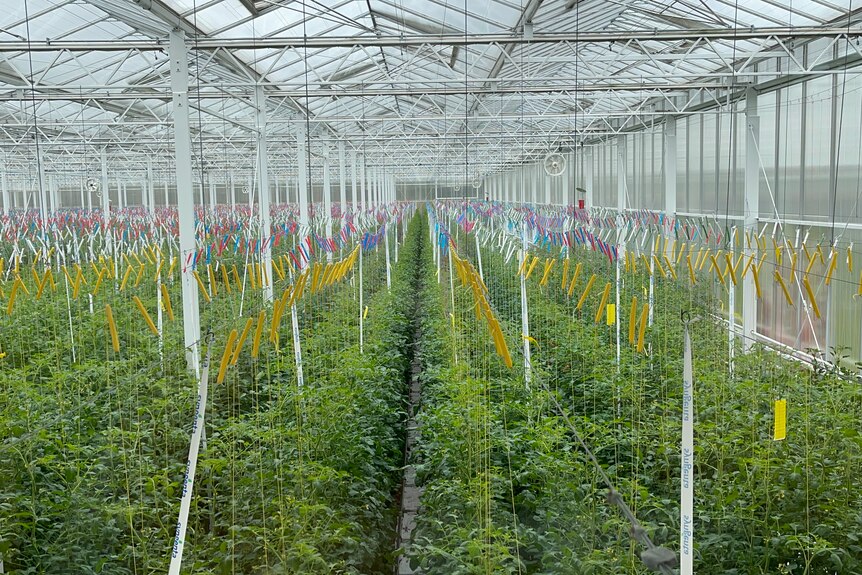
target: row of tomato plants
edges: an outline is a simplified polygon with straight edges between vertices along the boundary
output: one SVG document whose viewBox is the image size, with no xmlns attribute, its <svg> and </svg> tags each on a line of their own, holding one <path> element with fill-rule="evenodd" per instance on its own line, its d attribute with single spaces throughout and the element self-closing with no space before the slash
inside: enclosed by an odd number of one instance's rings
<svg viewBox="0 0 862 575">
<path fill-rule="evenodd" d="M 364 258 L 366 316 L 365 354 L 359 354 L 358 276 L 302 299 L 297 305 L 306 386 L 298 389 L 288 313 L 282 321 L 279 350 L 264 338 L 259 358 L 253 360 L 246 349 L 222 386 L 213 382 L 229 329 L 243 326 L 237 292 L 201 303 L 203 328 L 214 333 L 205 444 L 199 464 L 186 547 L 186 563 L 205 573 L 243 572 L 373 572 L 381 567 L 391 546 L 394 467 L 399 465 L 399 426 L 404 345 L 400 333 L 404 306 L 393 296 L 404 282 L 395 267 L 392 294 L 385 291 L 383 251 L 369 250 Z M 180 324 L 166 322 L 161 350 L 127 295 L 104 291 L 112 303 L 122 346 L 119 354 L 112 351 L 104 314 L 98 305 L 92 315 L 86 305 L 70 305 L 62 291 L 19 300 L 13 314 L 2 317 L 5 357 L 0 379 L 0 553 L 8 573 L 127 573 L 165 571 L 170 559 L 195 400 L 195 384 L 186 373 Z M 264 308 L 268 327 L 272 311 L 246 296 L 243 316 L 254 317 Z M 148 309 L 156 309 L 154 289 L 136 292 Z M 77 362 L 71 356 L 69 322 L 73 321 Z M 175 303 L 179 301 L 179 286 L 169 286 Z"/>
<path fill-rule="evenodd" d="M 679 524 L 679 452 L 682 393 L 682 310 L 702 318 L 693 325 L 696 422 L 695 515 L 696 568 L 701 573 L 856 573 L 862 559 L 857 532 L 862 524 L 862 502 L 853 478 L 862 464 L 862 441 L 858 429 L 862 400 L 859 385 L 834 370 L 811 369 L 757 347 L 745 355 L 737 348 L 731 373 L 726 330 L 710 318 L 723 310 L 715 286 L 700 285 L 682 289 L 674 282 L 655 279 L 653 319 L 643 353 L 628 342 L 629 301 L 648 299 L 650 278 L 646 269 L 623 274 L 621 285 L 621 349 L 619 367 L 616 358 L 616 329 L 599 310 L 604 284 L 615 280 L 615 270 L 606 257 L 579 250 L 571 253 L 570 272 L 580 262 L 581 276 L 572 296 L 561 285 L 562 259 L 543 286 L 540 272 L 526 282 L 532 357 L 532 384 L 523 379 L 521 329 L 519 261 L 506 261 L 493 249 L 481 250 L 489 298 L 505 327 L 516 368 L 507 371 L 495 355 L 489 334 L 475 314 L 470 289 L 455 287 L 453 310 L 445 279 L 440 286 L 429 271 L 426 301 L 434 302 L 422 335 L 428 382 L 423 399 L 420 476 L 426 487 L 413 550 L 414 562 L 429 572 L 595 573 L 646 572 L 625 521 L 605 500 L 606 489 L 576 443 L 549 394 L 555 396 L 618 489 L 656 542 L 678 550 Z M 787 440 L 772 441 L 772 401 L 785 397 L 791 406 Z M 473 240 L 456 233 L 456 244 L 477 264 Z M 595 273 L 598 281 L 576 310 L 589 277 Z"/>
</svg>

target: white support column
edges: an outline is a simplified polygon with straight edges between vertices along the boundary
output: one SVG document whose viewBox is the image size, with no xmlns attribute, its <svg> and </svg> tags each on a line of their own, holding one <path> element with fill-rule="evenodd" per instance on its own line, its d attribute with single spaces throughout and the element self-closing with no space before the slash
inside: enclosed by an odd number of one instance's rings
<svg viewBox="0 0 862 575">
<path fill-rule="evenodd" d="M 355 215 L 360 210 L 360 201 L 357 188 L 357 157 L 355 151 L 350 151 L 351 173 L 351 188 L 352 210 Z"/>
<path fill-rule="evenodd" d="M 170 183 L 166 180 L 164 183 L 164 204 L 166 207 L 170 205 L 169 184 Z"/>
<path fill-rule="evenodd" d="M 235 181 L 234 176 L 232 171 L 229 176 L 229 192 L 230 204 L 233 209 L 236 205 L 236 196 Z"/>
<path fill-rule="evenodd" d="M 563 207 L 577 203 L 571 199 L 571 185 L 575 172 L 575 154 L 571 153 L 566 157 L 567 167 L 562 177 L 562 184 L 560 194 L 560 203 Z"/>
<path fill-rule="evenodd" d="M 261 265 L 263 269 L 264 301 L 271 301 L 273 296 L 272 252 L 270 239 L 271 233 L 270 198 L 268 172 L 266 99 L 261 85 L 256 85 L 255 94 L 257 125 L 257 141 L 258 177 L 260 194 L 259 201 L 261 260 Z"/>
<path fill-rule="evenodd" d="M 301 230 L 301 234 L 307 233 L 309 228 L 308 191 L 307 155 L 305 127 L 301 126 L 297 126 L 297 163 L 298 170 L 297 193 L 297 201 L 299 209 L 299 222 Z"/>
<path fill-rule="evenodd" d="M 275 196 L 274 200 L 276 205 L 280 204 L 280 187 L 279 178 L 275 175 L 273 179 L 274 180 L 274 184 L 275 190 L 274 189 Z"/>
<path fill-rule="evenodd" d="M 189 367 L 196 375 L 200 376 L 200 322 L 198 300 L 198 289 L 191 265 L 186 265 L 186 259 L 196 251 L 194 190 L 192 178 L 191 142 L 189 125 L 188 76 L 188 54 L 185 43 L 184 33 L 178 29 L 173 29 L 170 34 L 169 53 L 174 125 L 177 198 L 180 244 L 181 280 L 183 300 L 183 316 L 184 342 Z"/>
<path fill-rule="evenodd" d="M 112 237 L 109 231 L 110 209 L 110 201 L 107 158 L 106 148 L 102 148 L 100 152 L 101 182 L 100 189 L 101 195 L 102 221 L 105 232 L 105 249 L 108 254 L 112 255 Z"/>
<path fill-rule="evenodd" d="M 328 238 L 332 236 L 332 215 L 331 190 L 330 169 L 328 154 L 323 157 L 323 219 L 325 235 Z M 332 261 L 332 253 L 327 250 L 327 261 Z"/>
<path fill-rule="evenodd" d="M 676 119 L 673 117 L 668 117 L 665 124 L 664 131 L 664 148 L 663 152 L 664 170 L 664 188 L 665 194 L 664 211 L 669 227 L 671 221 L 675 221 L 677 208 L 677 152 Z M 673 253 L 670 251 L 673 247 L 673 243 L 669 240 L 666 244 L 667 258 L 673 258 Z M 665 228 L 666 233 L 672 236 L 673 228 Z"/>
<path fill-rule="evenodd" d="M 588 211 L 594 207 L 593 176 L 593 148 L 586 148 L 584 152 L 584 189 L 586 190 L 585 199 L 585 207 Z"/>
<path fill-rule="evenodd" d="M 339 172 L 339 202 L 340 212 L 343 219 L 343 214 L 347 211 L 346 186 L 347 179 L 346 178 L 345 146 L 343 141 L 339 141 L 338 144 Z"/>
<path fill-rule="evenodd" d="M 361 156 L 358 161 L 359 165 L 359 176 L 361 187 L 361 195 L 362 197 L 360 207 L 360 211 L 364 213 L 368 208 L 368 198 L 366 186 L 367 180 L 367 176 L 365 162 L 365 157 Z"/>
<path fill-rule="evenodd" d="M 40 215 L 43 221 L 47 221 L 49 213 L 47 190 L 47 185 L 44 172 L 43 161 L 40 159 L 38 163 L 38 173 L 37 175 L 38 179 L 40 206 Z"/>
<path fill-rule="evenodd" d="M 618 156 L 618 171 L 617 212 L 618 224 L 616 230 L 616 240 L 617 252 L 615 282 L 615 313 L 616 361 L 618 371 L 620 366 L 621 351 L 619 314 L 620 304 L 621 278 L 621 264 L 625 256 L 625 247 L 622 241 L 622 235 L 624 227 L 624 215 L 626 207 L 626 177 L 627 165 L 626 161 L 627 143 L 627 135 L 620 135 L 617 140 Z M 617 403 L 618 410 L 620 406 L 618 394 Z"/>
<path fill-rule="evenodd" d="M 211 174 L 207 174 L 208 182 L 208 207 L 210 210 L 214 210 L 216 203 L 216 186 Z"/>
<path fill-rule="evenodd" d="M 759 184 L 760 180 L 759 165 L 760 164 L 757 149 L 759 138 L 759 119 L 757 107 L 757 93 L 750 87 L 746 94 L 746 108 L 745 112 L 746 130 L 746 157 L 744 183 L 744 226 L 743 247 L 746 261 L 755 254 L 755 237 L 757 233 L 759 212 Z M 757 331 L 757 322 L 758 306 L 756 290 L 753 274 L 748 273 L 743 280 L 743 344 L 745 352 L 749 350 L 753 342 L 752 335 Z M 751 238 L 751 244 L 747 241 L 746 235 Z"/>
<path fill-rule="evenodd" d="M 10 197 L 7 182 L 7 173 L 6 166 L 0 166 L 0 191 L 2 191 L 3 211 L 0 213 L 5 214 L 10 214 L 11 209 Z"/>
<path fill-rule="evenodd" d="M 153 177 L 152 162 L 150 158 L 147 158 L 146 183 L 146 191 L 148 208 L 151 215 L 155 213 L 155 205 L 154 184 Z"/>
<path fill-rule="evenodd" d="M 546 173 L 544 175 L 544 183 L 545 187 L 544 202 L 546 206 L 550 206 L 552 203 L 552 177 Z M 540 172 L 544 172 L 544 169 L 540 166 L 539 168 Z"/>
</svg>

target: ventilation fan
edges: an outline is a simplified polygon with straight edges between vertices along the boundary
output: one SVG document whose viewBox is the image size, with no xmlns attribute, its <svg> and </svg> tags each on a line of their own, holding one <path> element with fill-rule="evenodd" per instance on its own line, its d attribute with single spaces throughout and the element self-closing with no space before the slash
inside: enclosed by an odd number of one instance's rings
<svg viewBox="0 0 862 575">
<path fill-rule="evenodd" d="M 460 184 L 456 184 L 454 187 L 454 191 L 457 192 L 459 192 L 461 190 L 461 186 Z"/>
<path fill-rule="evenodd" d="M 92 193 L 98 192 L 100 186 L 98 181 L 94 178 L 89 178 L 86 183 L 87 190 Z"/>
<path fill-rule="evenodd" d="M 555 177 L 562 175 L 565 171 L 566 167 L 566 161 L 564 156 L 557 152 L 552 152 L 545 157 L 543 162 L 545 171 L 548 175 Z"/>
<path fill-rule="evenodd" d="M 482 186 L 482 182 L 480 178 L 476 177 L 472 182 L 472 186 L 473 188 L 478 190 Z"/>
</svg>

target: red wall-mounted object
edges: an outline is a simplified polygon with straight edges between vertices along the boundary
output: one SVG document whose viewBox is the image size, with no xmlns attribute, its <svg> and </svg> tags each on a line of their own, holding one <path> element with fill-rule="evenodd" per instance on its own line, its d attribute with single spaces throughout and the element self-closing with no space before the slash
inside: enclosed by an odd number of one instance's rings
<svg viewBox="0 0 862 575">
<path fill-rule="evenodd" d="M 585 207 L 585 203 L 584 199 L 578 199 L 578 209 L 579 209 L 583 210 Z"/>
</svg>

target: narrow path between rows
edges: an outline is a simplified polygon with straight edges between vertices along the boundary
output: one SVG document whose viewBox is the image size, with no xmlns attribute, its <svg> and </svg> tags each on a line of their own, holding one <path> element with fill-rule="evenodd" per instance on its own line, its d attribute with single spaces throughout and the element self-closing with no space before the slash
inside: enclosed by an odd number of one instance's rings
<svg viewBox="0 0 862 575">
<path fill-rule="evenodd" d="M 423 249 L 425 249 L 425 233 L 420 233 L 419 247 L 412 279 L 414 300 L 412 317 L 413 329 L 410 346 L 412 356 L 408 378 L 408 394 L 405 447 L 404 452 L 404 471 L 401 489 L 401 497 L 396 539 L 397 561 L 394 570 L 395 575 L 412 575 L 420 572 L 410 567 L 408 551 L 419 510 L 422 489 L 416 485 L 416 470 L 413 464 L 413 453 L 419 434 L 416 416 L 420 405 L 422 388 L 421 379 L 421 363 L 419 346 L 421 339 L 421 322 L 419 316 L 421 308 L 420 300 L 422 275 L 421 270 Z"/>
</svg>

